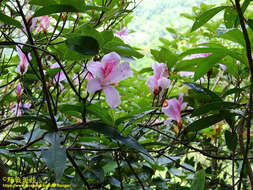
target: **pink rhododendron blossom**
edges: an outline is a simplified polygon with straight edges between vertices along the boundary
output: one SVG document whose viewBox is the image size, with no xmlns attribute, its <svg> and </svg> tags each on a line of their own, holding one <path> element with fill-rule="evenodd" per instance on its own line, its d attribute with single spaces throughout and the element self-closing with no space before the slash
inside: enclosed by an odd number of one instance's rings
<svg viewBox="0 0 253 190">
<path fill-rule="evenodd" d="M 63 71 L 62 70 L 58 72 L 55 76 L 53 80 L 54 83 L 59 83 L 61 89 L 63 92 L 64 87 L 61 82 L 62 81 L 66 79 L 66 77 Z M 57 64 L 59 63 L 55 63 L 51 65 L 50 66 L 51 69 L 53 69 L 61 67 Z"/>
<path fill-rule="evenodd" d="M 15 70 L 18 73 L 22 75 L 26 73 L 28 69 L 29 61 L 27 59 L 28 56 L 28 58 L 30 61 L 32 58 L 29 52 L 27 56 L 26 56 L 22 51 L 21 48 L 22 50 L 22 46 L 16 46 L 16 48 L 20 61 L 20 63 Z"/>
<path fill-rule="evenodd" d="M 181 114 L 181 110 L 186 107 L 187 103 L 184 103 L 183 100 L 183 95 L 181 92 L 178 99 L 174 98 L 169 100 L 166 100 L 166 107 L 163 107 L 162 110 L 169 118 L 165 121 L 166 126 L 167 125 L 172 121 L 174 120 L 175 121 L 180 125 L 182 125 Z"/>
<path fill-rule="evenodd" d="M 115 31 L 115 36 L 119 37 L 120 39 L 126 43 L 130 43 L 130 41 L 128 37 L 129 31 L 126 27 L 122 28 L 121 30 L 117 31 Z"/>
<path fill-rule="evenodd" d="M 125 62 L 124 62 L 120 64 L 120 60 L 121 58 L 117 53 L 113 52 L 107 54 L 102 58 L 101 62 L 91 62 L 87 67 L 88 71 L 92 74 L 94 78 L 92 79 L 88 79 L 87 84 L 87 90 L 89 93 L 93 93 L 102 89 L 103 89 L 106 97 L 106 101 L 109 106 L 113 108 L 117 107 L 120 103 L 120 96 L 118 92 L 111 84 L 113 84 L 132 76 L 132 72 L 130 68 L 129 63 Z"/>
<path fill-rule="evenodd" d="M 34 30 L 37 20 L 36 18 L 31 18 L 33 17 L 29 16 L 27 18 L 27 24 L 28 22 L 30 32 L 32 32 Z M 23 27 L 24 32 L 27 34 L 27 32 L 24 22 L 22 21 L 21 23 Z"/>
<path fill-rule="evenodd" d="M 47 28 L 48 28 L 50 24 L 49 17 L 47 16 L 43 16 L 39 17 L 40 24 L 39 25 L 36 29 L 35 32 L 35 34 L 41 31 L 42 29 L 45 35 L 47 32 Z"/>
<path fill-rule="evenodd" d="M 170 80 L 168 78 L 167 66 L 165 64 L 161 63 L 162 64 L 158 64 L 154 63 L 152 67 L 154 72 L 154 75 L 149 77 L 146 82 L 147 85 L 151 92 L 157 95 L 162 89 L 162 94 L 164 90 L 164 89 L 168 88 L 170 83 Z"/>
<path fill-rule="evenodd" d="M 17 98 L 18 102 L 19 102 L 21 98 L 22 90 L 21 83 L 18 83 L 17 87 L 16 88 L 17 94 Z"/>
<path fill-rule="evenodd" d="M 23 108 L 27 108 L 27 109 L 31 107 L 31 104 L 29 103 L 22 104 L 20 101 L 18 104 L 17 102 L 14 108 L 12 108 L 12 110 L 15 114 L 15 115 L 19 116 L 23 114 L 24 112 L 22 110 Z"/>
</svg>

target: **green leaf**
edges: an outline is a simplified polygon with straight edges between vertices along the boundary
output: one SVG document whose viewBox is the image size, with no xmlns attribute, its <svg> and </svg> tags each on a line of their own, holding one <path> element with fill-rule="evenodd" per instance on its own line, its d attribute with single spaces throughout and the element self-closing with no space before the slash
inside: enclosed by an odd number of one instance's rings
<svg viewBox="0 0 253 190">
<path fill-rule="evenodd" d="M 130 147 L 148 156 L 148 157 L 153 159 L 151 155 L 132 137 L 124 137 L 118 132 L 116 128 L 106 125 L 98 121 L 94 121 L 96 122 L 90 122 L 86 124 L 88 126 L 83 126 L 87 129 L 89 129 L 103 134 L 109 138 L 113 139 L 114 140 Z"/>
<path fill-rule="evenodd" d="M 226 144 L 229 150 L 233 151 L 235 150 L 238 143 L 238 141 L 237 134 L 235 133 L 233 133 L 228 130 L 226 130 L 225 133 L 225 138 Z"/>
<path fill-rule="evenodd" d="M 198 64 L 194 75 L 194 80 L 197 80 L 203 76 L 216 64 L 223 58 L 227 55 L 223 54 L 218 54 L 218 53 L 216 54 L 212 54 L 204 58 L 203 63 Z"/>
<path fill-rule="evenodd" d="M 110 172 L 113 172 L 117 167 L 117 162 L 111 161 L 113 162 L 108 162 L 107 164 L 103 166 L 104 173 L 106 174 Z"/>
<path fill-rule="evenodd" d="M 248 19 L 247 22 L 248 25 L 253 32 L 253 20 L 252 19 Z"/>
<path fill-rule="evenodd" d="M 0 12 L 0 22 L 2 22 L 7 25 L 11 25 L 21 29 L 23 29 L 23 27 L 20 22 L 4 14 Z"/>
<path fill-rule="evenodd" d="M 61 146 L 61 142 L 59 139 L 58 134 L 54 133 L 54 135 L 52 135 L 56 138 L 51 139 L 51 147 L 47 150 L 45 150 L 41 152 L 42 158 L 45 162 L 48 167 L 53 169 L 55 174 L 56 182 L 59 183 L 63 174 L 65 169 L 66 159 L 66 148 Z"/>
<path fill-rule="evenodd" d="M 58 106 L 58 110 L 63 113 L 70 112 L 78 112 L 83 113 L 84 111 L 84 109 L 82 105 L 80 104 L 63 104 Z"/>
<path fill-rule="evenodd" d="M 176 63 L 178 59 L 176 55 L 174 54 L 169 50 L 165 48 L 161 48 L 158 52 L 158 50 L 151 49 L 150 51 L 156 61 L 162 63 L 166 63 L 168 67 L 168 69 L 169 69 L 176 64 Z"/>
<path fill-rule="evenodd" d="M 232 94 L 237 94 L 242 92 L 246 90 L 242 88 L 235 88 L 237 87 L 234 88 L 229 90 L 224 93 L 223 97 L 225 97 Z"/>
<path fill-rule="evenodd" d="M 52 5 L 43 6 L 45 7 L 41 8 L 34 13 L 33 17 L 36 17 L 48 15 L 57 13 L 68 12 L 83 12 L 83 10 L 81 9 L 79 9 L 71 5 L 54 4 L 50 4 Z"/>
<path fill-rule="evenodd" d="M 234 108 L 240 106 L 239 104 L 236 104 L 232 102 L 223 102 L 220 101 L 216 102 L 212 102 L 204 105 L 194 111 L 191 115 L 191 117 L 193 117 L 201 115 L 207 113 L 211 111 L 217 110 L 220 111 L 218 110 L 229 109 Z"/>
<path fill-rule="evenodd" d="M 45 6 L 46 6 L 54 4 L 55 4 L 57 3 L 53 0 L 41 0 L 43 1 L 39 0 L 31 0 L 28 2 L 32 5 Z"/>
<path fill-rule="evenodd" d="M 47 75 L 52 78 L 55 77 L 56 74 L 61 71 L 61 68 L 54 68 L 50 69 L 46 71 L 46 75 Z"/>
<path fill-rule="evenodd" d="M 141 69 L 139 72 L 140 74 L 145 73 L 153 72 L 153 71 L 152 67 L 148 67 Z"/>
<path fill-rule="evenodd" d="M 85 10 L 86 4 L 85 6 L 85 1 L 83 0 L 60 0 L 60 4 L 67 5 L 71 5 L 76 8 L 79 9 L 83 10 L 84 8 Z"/>
<path fill-rule="evenodd" d="M 193 89 L 201 93 L 209 96 L 215 101 L 222 101 L 222 100 L 218 95 L 206 88 L 205 88 L 202 86 L 198 84 L 191 82 L 184 82 L 183 84 L 187 86 L 191 89 Z"/>
<path fill-rule="evenodd" d="M 206 23 L 218 13 L 226 8 L 228 8 L 228 6 L 219 6 L 221 7 L 216 7 L 208 10 L 200 15 L 196 18 L 191 30 L 191 32 L 195 31 L 196 30 L 202 26 Z"/>
<path fill-rule="evenodd" d="M 93 56 L 97 54 L 98 54 L 99 50 L 99 45 L 96 39 L 93 38 L 88 36 L 73 36 L 75 37 L 71 37 L 66 40 L 65 41 L 65 42 L 69 49 L 73 50 L 79 53 L 84 55 Z"/>
<path fill-rule="evenodd" d="M 202 129 L 208 128 L 209 127 L 219 122 L 224 119 L 222 115 L 220 114 L 213 114 L 215 115 L 207 116 L 208 117 L 203 117 L 200 119 L 195 121 L 189 125 L 187 127 L 187 132 L 192 131 L 196 132 Z"/>
<path fill-rule="evenodd" d="M 230 7 L 229 7 L 225 9 L 224 14 L 224 23 L 227 29 L 228 28 L 233 28 L 234 24 L 234 21 L 237 19 L 238 15 L 235 9 Z"/>
<path fill-rule="evenodd" d="M 95 104 L 88 104 L 86 107 L 87 113 L 89 113 L 95 116 L 96 116 L 107 124 L 110 125 L 114 124 L 113 123 L 113 119 L 108 112 L 108 110 L 104 109 L 103 109 L 99 106 Z"/>
<path fill-rule="evenodd" d="M 149 110 L 139 114 L 133 115 L 133 119 L 127 122 L 126 123 L 124 126 L 125 127 L 127 127 L 131 125 L 136 121 L 153 112 L 154 112 L 154 109 L 150 110 Z"/>
<path fill-rule="evenodd" d="M 225 33 L 220 36 L 221 38 L 232 41 L 233 42 L 237 43 L 243 46 L 244 47 L 245 47 L 245 43 L 244 39 L 243 34 L 239 29 L 232 29 Z"/>
<path fill-rule="evenodd" d="M 22 116 L 15 117 L 11 117 L 3 119 L 0 119 L 0 122 L 9 120 L 18 121 L 23 121 L 27 122 L 34 121 L 38 121 L 49 124 L 50 125 L 52 125 L 52 123 L 50 119 L 44 116 L 40 115 L 20 115 Z"/>
<path fill-rule="evenodd" d="M 242 3 L 241 10 L 243 14 L 244 14 L 244 13 L 252 0 L 244 0 L 243 5 Z M 237 16 L 236 20 L 235 18 L 234 28 L 238 28 L 237 27 L 240 23 L 239 17 Z"/>
<path fill-rule="evenodd" d="M 90 25 L 83 25 L 85 26 L 81 27 L 72 34 L 69 36 L 68 37 L 78 36 L 82 35 L 80 36 L 86 36 L 94 38 L 98 42 L 99 46 L 99 47 L 103 47 L 105 39 L 104 41 L 104 39 L 100 32 L 98 32 L 95 28 Z"/>
<path fill-rule="evenodd" d="M 103 48 L 102 49 L 104 53 L 109 53 L 113 51 L 114 51 L 121 55 L 126 56 L 132 56 L 137 58 L 141 58 L 145 56 L 144 55 L 140 53 L 130 46 L 126 44 L 125 44 L 122 42 L 117 40 L 114 40 L 110 41 L 104 44 Z"/>
<path fill-rule="evenodd" d="M 202 169 L 195 173 L 193 181 L 191 185 L 191 190 L 204 190 L 205 188 L 205 178 L 206 174 L 204 170 Z"/>
</svg>

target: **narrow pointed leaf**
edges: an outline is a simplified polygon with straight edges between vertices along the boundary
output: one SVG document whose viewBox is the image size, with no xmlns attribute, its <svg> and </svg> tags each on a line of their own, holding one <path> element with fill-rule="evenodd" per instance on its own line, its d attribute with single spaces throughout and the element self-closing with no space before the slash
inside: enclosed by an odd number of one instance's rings
<svg viewBox="0 0 253 190">
<path fill-rule="evenodd" d="M 216 7 L 208 10 L 197 17 L 192 27 L 191 32 L 195 31 L 196 30 L 202 26 L 215 16 L 216 14 L 228 7 L 229 6 L 219 6 L 221 7 Z"/>
</svg>

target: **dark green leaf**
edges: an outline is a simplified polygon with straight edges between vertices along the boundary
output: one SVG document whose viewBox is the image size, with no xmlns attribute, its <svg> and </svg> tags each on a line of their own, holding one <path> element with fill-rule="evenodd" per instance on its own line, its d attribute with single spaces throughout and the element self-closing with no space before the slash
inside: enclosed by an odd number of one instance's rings
<svg viewBox="0 0 253 190">
<path fill-rule="evenodd" d="M 79 53 L 84 55 L 93 56 L 97 54 L 98 54 L 99 50 L 99 45 L 96 39 L 92 38 L 93 37 L 83 36 L 74 36 L 76 37 L 71 37 L 66 40 L 65 42 L 69 49 L 70 48 L 72 50 L 79 52 Z"/>
<path fill-rule="evenodd" d="M 204 170 L 202 169 L 195 173 L 193 181 L 191 185 L 191 190 L 204 190 L 205 188 L 205 180 L 206 174 Z"/>
<path fill-rule="evenodd" d="M 33 17 L 36 17 L 48 15 L 57 13 L 68 12 L 84 12 L 80 9 L 77 9 L 77 8 L 71 5 L 54 4 L 50 5 L 49 5 L 42 7 L 44 8 L 41 8 L 34 13 Z"/>
<path fill-rule="evenodd" d="M 110 115 L 109 113 L 108 115 L 108 110 L 104 109 L 103 109 L 99 106 L 95 104 L 90 104 L 86 106 L 87 113 L 89 113 L 97 117 L 103 121 L 107 124 L 109 125 L 113 125 L 113 119 Z"/>
<path fill-rule="evenodd" d="M 142 58 L 144 55 L 140 53 L 130 46 L 126 44 L 125 44 L 122 42 L 117 40 L 114 40 L 110 41 L 104 44 L 103 48 L 101 49 L 105 52 L 103 53 L 109 53 L 113 51 L 117 52 L 119 54 L 125 56 L 123 55 L 128 56 L 132 56 L 138 58 Z"/>
<path fill-rule="evenodd" d="M 51 139 L 51 147 L 47 150 L 42 151 L 41 154 L 43 159 L 48 167 L 53 169 L 55 174 L 56 182 L 59 183 L 61 178 L 63 174 L 65 169 L 66 157 L 66 149 L 65 147 L 61 147 L 60 140 L 58 140 L 62 138 L 58 138 L 57 135 L 52 135 L 56 138 Z"/>
<path fill-rule="evenodd" d="M 206 23 L 218 13 L 228 7 L 229 6 L 219 6 L 221 7 L 216 7 L 208 10 L 197 17 L 192 27 L 191 32 L 195 31 L 196 30 L 202 26 Z"/>
<path fill-rule="evenodd" d="M 44 6 L 53 5 L 51 4 L 55 4 L 57 3 L 53 0 L 41 0 L 43 1 L 39 0 L 30 0 L 29 3 L 33 5 Z"/>
<path fill-rule="evenodd" d="M 202 129 L 208 128 L 208 127 L 217 123 L 224 119 L 222 115 L 220 114 L 215 114 L 210 116 L 204 117 L 203 117 L 200 119 L 195 121 L 189 125 L 188 124 L 187 131 L 194 131 L 196 132 Z"/>
<path fill-rule="evenodd" d="M 74 104 L 76 105 L 72 104 L 63 104 L 58 106 L 58 110 L 63 113 L 70 112 L 78 112 L 83 113 L 84 110 L 82 105 L 80 104 Z"/>
<path fill-rule="evenodd" d="M 193 89 L 201 93 L 209 96 L 215 101 L 222 101 L 222 100 L 218 95 L 206 88 L 205 88 L 202 86 L 198 84 L 191 82 L 184 82 L 183 84 L 187 86 L 191 89 Z"/>
<path fill-rule="evenodd" d="M 204 58 L 203 62 L 197 65 L 197 66 L 194 76 L 194 80 L 198 80 L 199 79 L 203 76 L 216 64 L 227 55 L 223 54 L 220 54 L 216 53 L 218 54 L 212 54 Z"/>
<path fill-rule="evenodd" d="M 221 111 L 219 110 L 225 109 L 229 109 L 234 108 L 239 106 L 241 106 L 232 102 L 225 102 L 217 101 L 219 102 L 214 102 L 206 104 L 195 110 L 191 115 L 191 117 L 198 116 L 202 114 L 208 113 L 208 112 L 216 110 Z"/>
<path fill-rule="evenodd" d="M 94 121 L 96 122 L 91 122 L 87 123 L 87 127 L 84 128 L 89 129 L 103 134 L 109 138 L 110 138 L 121 143 L 137 150 L 151 158 L 153 157 L 132 137 L 124 137 L 113 127 L 111 127 L 102 123 L 98 121 Z"/>
<path fill-rule="evenodd" d="M 237 134 L 235 133 L 233 133 L 228 130 L 226 130 L 225 133 L 225 138 L 226 144 L 229 150 L 233 151 L 235 150 L 238 143 Z"/>
<path fill-rule="evenodd" d="M 11 25 L 21 29 L 23 29 L 23 27 L 20 22 L 4 14 L 0 12 L 0 22 L 2 22 L 7 25 Z"/>
<path fill-rule="evenodd" d="M 69 36 L 67 37 L 80 36 L 86 36 L 94 38 L 98 42 L 99 46 L 99 47 L 103 47 L 105 41 L 103 37 L 100 32 L 98 32 L 95 28 L 90 25 L 83 25 L 85 26 L 81 27 L 72 34 Z"/>
<path fill-rule="evenodd" d="M 46 75 L 50 76 L 52 78 L 59 72 L 61 71 L 61 68 L 54 68 L 46 71 Z"/>
<path fill-rule="evenodd" d="M 242 88 L 234 88 L 232 89 L 231 89 L 225 92 L 223 96 L 224 97 L 228 96 L 228 95 L 241 93 L 242 92 L 246 90 Z"/>
<path fill-rule="evenodd" d="M 131 120 L 127 122 L 126 123 L 124 126 L 125 127 L 127 127 L 131 125 L 136 121 L 142 118 L 148 114 L 152 113 L 153 111 L 154 113 L 154 109 L 151 110 L 150 110 L 143 112 L 144 113 L 134 115 L 132 120 Z"/>
<path fill-rule="evenodd" d="M 0 119 L 0 122 L 9 120 L 18 121 L 23 121 L 27 122 L 34 121 L 38 121 L 46 123 L 51 125 L 52 123 L 50 119 L 44 116 L 38 115 L 22 115 L 17 117 L 13 117 L 2 119 Z"/>
</svg>

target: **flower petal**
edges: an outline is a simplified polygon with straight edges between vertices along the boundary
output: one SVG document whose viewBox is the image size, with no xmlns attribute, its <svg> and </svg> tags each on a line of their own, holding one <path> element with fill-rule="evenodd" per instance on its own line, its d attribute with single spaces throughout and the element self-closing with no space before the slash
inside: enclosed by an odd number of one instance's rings
<svg viewBox="0 0 253 190">
<path fill-rule="evenodd" d="M 93 79 L 91 79 L 87 81 L 87 90 L 89 93 L 93 93 L 101 89 L 102 89 L 101 82 L 101 80 L 97 78 Z"/>
<path fill-rule="evenodd" d="M 182 121 L 181 120 L 181 107 L 178 100 L 175 98 L 172 99 L 167 101 L 168 105 L 167 107 L 163 107 L 162 110 L 165 114 L 169 116 L 174 120 L 178 122 Z"/>
<path fill-rule="evenodd" d="M 150 90 L 151 92 L 155 92 L 154 91 L 157 87 L 157 82 L 154 76 L 152 76 L 148 77 L 148 79 L 146 80 L 146 84 Z"/>
<path fill-rule="evenodd" d="M 120 55 L 119 56 L 116 52 L 112 52 L 110 53 L 109 53 L 103 56 L 102 60 L 101 60 L 103 68 L 109 67 L 107 66 L 109 65 L 116 66 L 120 61 L 121 58 Z"/>
<path fill-rule="evenodd" d="M 107 87 L 103 87 L 103 89 L 105 93 L 106 97 L 106 101 L 109 106 L 113 108 L 118 107 L 116 106 L 120 105 L 120 96 L 118 92 L 114 87 L 110 86 L 105 86 Z"/>
<path fill-rule="evenodd" d="M 129 63 L 125 62 L 121 64 L 114 68 L 110 74 L 104 79 L 105 84 L 117 83 L 118 82 L 132 76 L 133 74 L 133 73 L 129 65 Z"/>
<path fill-rule="evenodd" d="M 166 120 L 165 119 L 164 124 L 168 126 L 171 122 L 171 121 L 174 119 L 170 118 Z"/>
<path fill-rule="evenodd" d="M 91 73 L 92 73 L 93 76 L 96 76 L 102 78 L 103 76 L 103 68 L 101 63 L 99 62 L 93 62 L 93 61 L 89 63 L 87 67 L 87 70 Z"/>
<path fill-rule="evenodd" d="M 158 86 L 162 88 L 163 89 L 165 89 L 169 87 L 170 81 L 170 80 L 164 77 L 161 77 L 158 81 Z"/>
</svg>

